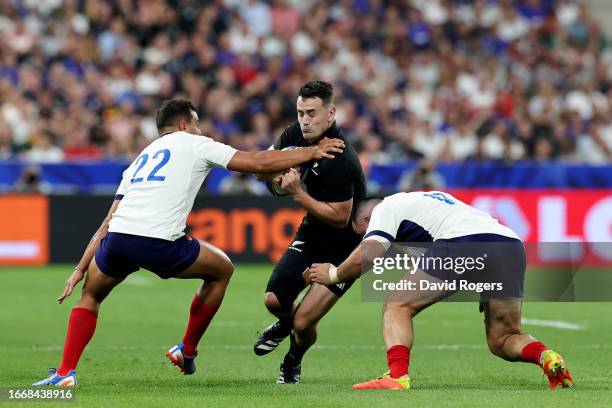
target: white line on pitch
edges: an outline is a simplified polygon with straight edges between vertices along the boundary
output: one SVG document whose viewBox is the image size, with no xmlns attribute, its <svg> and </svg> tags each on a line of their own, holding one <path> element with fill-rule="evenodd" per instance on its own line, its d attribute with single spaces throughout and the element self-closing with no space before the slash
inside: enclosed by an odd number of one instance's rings
<svg viewBox="0 0 612 408">
<path fill-rule="evenodd" d="M 415 349 L 454 350 L 484 349 L 488 346 L 484 344 L 434 344 L 414 345 Z M 94 346 L 90 346 L 90 350 L 97 351 L 124 351 L 153 350 L 162 351 L 170 347 L 144 346 L 115 346 L 111 345 L 103 346 Z M 372 345 L 342 345 L 324 344 L 314 346 L 315 349 L 326 350 L 384 350 L 384 346 Z M 53 352 L 63 350 L 62 346 L 57 345 L 55 346 L 31 347 L 0 347 L 0 352 Z M 204 344 L 200 347 L 204 350 L 251 350 L 253 346 L 244 344 L 226 345 L 208 345 Z M 566 349 L 608 349 L 612 348 L 612 344 L 572 344 L 563 346 Z"/>
<path fill-rule="evenodd" d="M 153 281 L 147 278 L 140 276 L 129 276 L 125 281 L 124 283 L 136 286 L 151 286 L 155 285 Z"/>
<path fill-rule="evenodd" d="M 535 319 L 525 318 L 521 319 L 522 324 L 529 325 L 545 327 L 550 327 L 569 330 L 582 330 L 586 329 L 586 326 L 578 324 L 567 322 L 565 321 L 551 320 Z"/>
</svg>

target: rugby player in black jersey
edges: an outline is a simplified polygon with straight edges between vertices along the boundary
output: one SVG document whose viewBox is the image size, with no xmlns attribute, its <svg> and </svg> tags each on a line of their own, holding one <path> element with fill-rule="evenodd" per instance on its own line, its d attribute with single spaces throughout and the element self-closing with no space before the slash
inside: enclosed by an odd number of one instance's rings
<svg viewBox="0 0 612 408">
<path fill-rule="evenodd" d="M 299 304 L 294 304 L 298 296 L 307 285 L 302 274 L 313 263 L 328 262 L 336 265 L 346 258 L 359 243 L 367 225 L 365 217 L 367 207 L 365 178 L 357 155 L 336 123 L 332 84 L 321 81 L 307 82 L 300 90 L 296 105 L 298 120 L 286 128 L 273 146 L 277 150 L 293 146 L 299 147 L 312 145 L 325 137 L 342 139 L 345 143 L 344 151 L 332 160 L 317 160 L 306 163 L 298 169 L 294 168 L 282 175 L 280 182 L 282 189 L 307 212 L 292 242 L 274 268 L 266 288 L 265 303 L 267 309 L 279 319 L 265 329 L 256 340 L 254 350 L 257 355 L 264 355 L 274 350 L 283 339 L 290 336 L 291 346 L 281 365 L 277 383 L 300 383 L 302 355 L 316 342 L 316 325 L 350 287 L 354 281 L 349 281 L 339 285 L 324 285 L 313 284 Z"/>
</svg>

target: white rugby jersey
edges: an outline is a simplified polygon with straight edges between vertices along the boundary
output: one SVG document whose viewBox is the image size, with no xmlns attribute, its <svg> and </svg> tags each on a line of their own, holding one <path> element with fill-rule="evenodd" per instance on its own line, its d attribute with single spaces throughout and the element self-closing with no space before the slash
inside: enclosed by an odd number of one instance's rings
<svg viewBox="0 0 612 408">
<path fill-rule="evenodd" d="M 435 191 L 421 192 L 399 193 L 387 197 L 379 204 L 374 209 L 364 240 L 376 240 L 385 244 L 392 242 L 428 242 L 477 234 L 495 234 L 518 239 L 517 235 L 509 228 L 501 224 L 488 214 L 466 204 L 449 194 L 444 192 Z"/>
<path fill-rule="evenodd" d="M 215 141 L 208 137 L 178 131 L 158 138 L 145 148 L 131 165 L 124 171 L 122 180 L 116 194 L 121 201 L 109 224 L 109 231 L 156 238 L 174 241 L 184 235 L 187 217 L 193 206 L 195 197 L 205 178 L 213 167 L 225 168 L 237 150 L 230 146 Z"/>
</svg>

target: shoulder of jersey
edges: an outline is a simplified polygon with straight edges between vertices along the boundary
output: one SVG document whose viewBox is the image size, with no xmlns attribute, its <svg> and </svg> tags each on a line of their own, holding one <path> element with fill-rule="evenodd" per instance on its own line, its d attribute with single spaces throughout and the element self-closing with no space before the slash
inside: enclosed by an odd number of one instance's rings
<svg viewBox="0 0 612 408">
<path fill-rule="evenodd" d="M 289 138 L 284 145 L 280 146 L 283 148 L 291 146 L 302 147 L 302 143 L 299 142 L 303 139 L 303 136 L 298 122 L 293 122 L 292 124 L 288 125 L 282 133 L 286 134 Z"/>
<path fill-rule="evenodd" d="M 197 135 L 182 131 L 183 132 L 178 132 L 174 133 L 181 136 L 179 137 L 186 138 L 190 138 L 195 141 L 204 142 L 202 143 L 209 142 L 214 142 L 215 140 L 211 137 L 207 135 Z"/>
<path fill-rule="evenodd" d="M 202 137 L 206 139 L 210 139 L 210 137 L 205 135 L 198 135 L 194 134 L 184 131 L 176 131 L 165 136 L 172 136 L 191 137 L 195 138 L 198 137 Z"/>
<path fill-rule="evenodd" d="M 293 122 L 295 123 L 290 124 L 286 129 L 289 135 L 293 138 L 303 138 L 303 135 L 300 127 L 298 122 Z"/>
<path fill-rule="evenodd" d="M 155 140 L 152 144 L 155 143 L 170 143 L 173 145 L 180 145 L 182 141 L 183 143 L 187 140 L 190 135 L 189 133 L 180 131 L 178 131 L 163 136 Z"/>
<path fill-rule="evenodd" d="M 399 192 L 394 194 L 393 194 L 384 198 L 383 201 L 386 202 L 392 202 L 404 200 L 412 198 L 415 198 L 418 194 L 418 192 Z"/>
<path fill-rule="evenodd" d="M 299 122 L 296 121 L 287 126 L 286 130 L 289 132 L 299 132 L 300 136 L 301 134 L 301 130 L 299 126 Z"/>
</svg>

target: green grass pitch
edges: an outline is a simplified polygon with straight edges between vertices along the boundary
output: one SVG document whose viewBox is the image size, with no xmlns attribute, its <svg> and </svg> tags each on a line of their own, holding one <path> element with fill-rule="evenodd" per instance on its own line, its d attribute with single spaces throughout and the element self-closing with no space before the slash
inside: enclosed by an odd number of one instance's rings
<svg viewBox="0 0 612 408">
<path fill-rule="evenodd" d="M 373 378 L 387 370 L 381 332 L 381 304 L 361 302 L 358 283 L 320 324 L 318 345 L 305 356 L 302 373 L 303 384 L 297 385 L 275 385 L 279 364 L 288 346 L 287 342 L 266 357 L 256 357 L 251 350 L 257 332 L 272 321 L 261 302 L 270 266 L 238 265 L 223 306 L 203 339 L 197 361 L 198 370 L 193 376 L 182 376 L 165 358 L 164 351 L 181 339 L 187 322 L 189 305 L 198 283 L 194 281 L 162 280 L 144 270 L 134 274 L 113 292 L 102 307 L 95 337 L 86 350 L 78 368 L 79 383 L 76 402 L 50 406 L 122 407 L 299 407 L 464 406 L 469 407 L 612 406 L 612 306 L 608 303 L 524 303 L 523 316 L 538 325 L 525 324 L 523 328 L 564 355 L 569 364 L 576 383 L 575 389 L 550 391 L 540 369 L 533 365 L 506 362 L 491 356 L 486 347 L 482 319 L 476 304 L 458 303 L 435 305 L 417 317 L 415 323 L 415 340 L 410 367 L 412 386 L 409 392 L 356 392 L 351 389 L 351 384 Z M 69 312 L 76 299 L 75 295 L 62 306 L 54 302 L 71 270 L 68 266 L 38 268 L 0 268 L 0 350 L 3 356 L 0 369 L 0 387 L 25 387 L 46 375 L 46 369 L 59 363 Z M 561 321 L 573 324 L 573 329 L 541 326 L 542 321 Z M 45 405 L 19 403 L 20 407 Z"/>
</svg>

